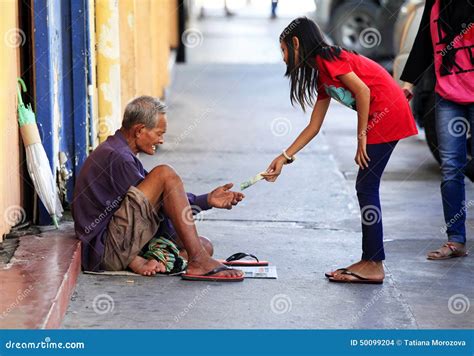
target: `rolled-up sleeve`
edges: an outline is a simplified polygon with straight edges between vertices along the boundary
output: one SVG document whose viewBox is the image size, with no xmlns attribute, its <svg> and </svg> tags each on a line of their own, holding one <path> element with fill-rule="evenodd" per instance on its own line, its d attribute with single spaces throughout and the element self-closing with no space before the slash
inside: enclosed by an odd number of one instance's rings
<svg viewBox="0 0 474 356">
<path fill-rule="evenodd" d="M 212 208 L 209 204 L 208 201 L 208 194 L 198 195 L 196 195 L 192 193 L 187 193 L 188 200 L 190 205 L 191 205 L 193 212 L 193 214 L 197 214 L 201 211 L 208 210 Z"/>
</svg>

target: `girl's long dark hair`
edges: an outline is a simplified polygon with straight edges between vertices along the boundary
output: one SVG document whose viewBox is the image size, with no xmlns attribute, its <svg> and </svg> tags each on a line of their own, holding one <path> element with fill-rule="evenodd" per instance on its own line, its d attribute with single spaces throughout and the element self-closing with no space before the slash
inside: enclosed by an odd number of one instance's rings
<svg viewBox="0 0 474 356">
<path fill-rule="evenodd" d="M 332 46 L 327 43 L 318 25 L 311 20 L 305 17 L 301 17 L 292 21 L 283 31 L 280 36 L 280 41 L 286 44 L 288 51 L 288 62 L 285 76 L 290 79 L 290 99 L 293 106 L 297 102 L 305 112 L 306 106 L 313 106 L 317 90 L 318 69 L 315 64 L 315 57 L 318 55 L 327 60 L 331 60 L 339 58 L 343 49 L 338 46 Z M 296 63 L 294 52 L 293 37 L 297 37 L 299 41 L 298 59 L 298 63 Z"/>
<path fill-rule="evenodd" d="M 463 36 L 464 33 L 471 30 L 470 27 L 474 25 L 474 2 L 466 0 L 459 1 L 451 0 L 440 0 L 440 12 L 438 24 L 445 34 L 440 40 L 441 43 L 445 44 L 444 53 L 440 67 L 440 75 L 443 76 L 451 74 L 451 70 L 455 62 L 456 49 L 451 44 L 457 36 Z M 471 54 L 471 62 L 474 66 L 474 59 Z"/>
</svg>

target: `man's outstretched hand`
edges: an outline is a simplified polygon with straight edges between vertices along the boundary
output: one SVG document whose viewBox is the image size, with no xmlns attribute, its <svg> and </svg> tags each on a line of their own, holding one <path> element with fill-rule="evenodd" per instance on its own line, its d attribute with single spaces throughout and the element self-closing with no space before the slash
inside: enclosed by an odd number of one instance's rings
<svg viewBox="0 0 474 356">
<path fill-rule="evenodd" d="M 227 209 L 231 210 L 233 205 L 234 206 L 238 204 L 241 200 L 245 198 L 244 194 L 237 192 L 229 191 L 233 187 L 233 183 L 228 183 L 223 186 L 218 187 L 208 194 L 208 202 L 210 206 L 217 208 Z"/>
</svg>

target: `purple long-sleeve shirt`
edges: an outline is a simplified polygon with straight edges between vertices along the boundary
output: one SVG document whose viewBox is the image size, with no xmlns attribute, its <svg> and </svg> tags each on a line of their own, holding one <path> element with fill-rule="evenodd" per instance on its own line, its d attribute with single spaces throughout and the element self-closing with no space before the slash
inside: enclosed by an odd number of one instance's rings
<svg viewBox="0 0 474 356">
<path fill-rule="evenodd" d="M 80 172 L 76 182 L 72 207 L 76 235 L 82 242 L 82 266 L 84 270 L 97 271 L 101 269 L 101 263 L 104 252 L 104 243 L 107 226 L 114 213 L 119 207 L 130 186 L 136 186 L 143 180 L 147 173 L 142 164 L 129 147 L 125 138 L 119 130 L 93 151 L 86 160 Z M 197 196 L 188 192 L 188 199 L 191 205 L 197 206 L 201 210 L 207 210 L 211 208 L 207 201 L 207 194 Z"/>
</svg>

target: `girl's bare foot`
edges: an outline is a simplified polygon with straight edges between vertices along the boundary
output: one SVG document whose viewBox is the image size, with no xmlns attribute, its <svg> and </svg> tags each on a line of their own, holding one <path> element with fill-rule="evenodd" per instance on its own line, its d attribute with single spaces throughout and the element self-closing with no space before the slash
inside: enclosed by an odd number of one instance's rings
<svg viewBox="0 0 474 356">
<path fill-rule="evenodd" d="M 155 273 L 165 272 L 165 266 L 160 262 L 154 259 L 147 260 L 140 256 L 136 256 L 128 266 L 132 271 L 136 273 L 145 276 L 149 276 L 157 274 Z"/>
<path fill-rule="evenodd" d="M 338 269 L 334 271 L 328 272 L 325 274 L 327 277 L 331 277 L 334 276 L 335 273 L 339 272 L 339 273 L 345 270 L 350 270 L 351 272 L 353 268 L 357 268 L 365 262 L 362 260 L 361 260 L 347 267 L 340 269 Z"/>
<path fill-rule="evenodd" d="M 350 271 L 364 278 L 372 280 L 383 280 L 385 276 L 384 271 L 383 265 L 382 261 L 374 261 L 362 260 L 346 268 Z M 348 274 L 343 274 L 342 271 L 334 271 L 332 277 L 337 280 L 345 280 L 347 281 L 356 280 L 357 278 Z"/>
</svg>

